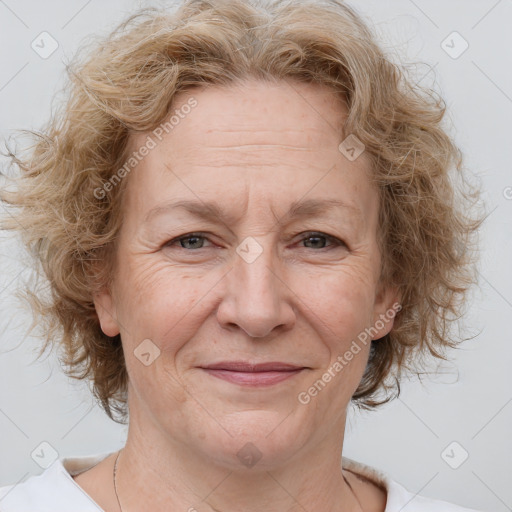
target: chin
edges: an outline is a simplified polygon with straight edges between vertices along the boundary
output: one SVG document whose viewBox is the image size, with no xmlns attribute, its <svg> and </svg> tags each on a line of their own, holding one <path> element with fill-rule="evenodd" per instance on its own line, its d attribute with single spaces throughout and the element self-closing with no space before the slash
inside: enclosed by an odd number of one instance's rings
<svg viewBox="0 0 512 512">
<path fill-rule="evenodd" d="M 297 419 L 293 422 L 293 416 L 287 411 L 250 410 L 233 413 L 219 422 L 225 430 L 220 427 L 208 433 L 192 443 L 196 448 L 201 447 L 209 457 L 213 458 L 220 465 L 237 472 L 249 470 L 254 471 L 266 471 L 277 468 L 283 465 L 307 444 L 313 433 L 305 424 Z M 212 428 L 211 420 L 208 428 Z"/>
</svg>

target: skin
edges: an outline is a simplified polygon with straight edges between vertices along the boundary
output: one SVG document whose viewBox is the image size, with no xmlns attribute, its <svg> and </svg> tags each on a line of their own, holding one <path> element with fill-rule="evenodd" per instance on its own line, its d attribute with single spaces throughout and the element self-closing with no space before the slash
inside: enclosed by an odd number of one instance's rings
<svg viewBox="0 0 512 512">
<path fill-rule="evenodd" d="M 127 443 L 119 458 L 117 484 L 123 511 L 153 510 L 270 512 L 314 510 L 361 511 L 383 512 L 386 501 L 385 491 L 342 468 L 340 462 L 348 404 L 361 379 L 368 359 L 370 343 L 360 345 L 361 350 L 306 406 L 296 398 L 323 375 L 364 329 L 371 326 L 398 301 L 396 290 L 379 282 L 381 256 L 377 244 L 379 195 L 369 176 L 369 165 L 364 154 L 350 162 L 338 149 L 347 108 L 331 90 L 320 85 L 250 80 L 239 85 L 193 89 L 177 96 L 177 108 L 193 96 L 198 103 L 130 173 L 123 202 L 123 222 L 118 243 L 114 284 L 94 297 L 102 329 L 109 336 L 121 335 L 130 382 L 128 396 L 130 419 Z M 225 360 L 280 361 L 308 368 L 285 381 L 263 388 L 239 386 L 213 377 L 197 366 Z M 111 481 L 115 454 L 74 479 L 108 512 L 119 510 Z M 162 212 L 143 222 L 151 209 L 176 200 L 216 201 L 227 217 L 226 221 L 200 219 L 182 210 Z M 311 199 L 339 199 L 349 206 L 303 217 L 285 218 L 293 201 Z M 146 367 L 133 352 L 147 338 L 160 349 L 160 355 Z M 256 240 L 263 252 L 250 264 L 235 251 L 248 236 Z M 246 467 L 236 453 L 250 442 L 262 456 L 253 467 Z M 139 134 L 130 140 L 133 151 L 143 145 L 148 134 Z M 373 336 L 376 340 L 392 330 L 392 319 Z M 176 241 L 176 237 L 199 232 L 204 237 Z M 337 237 L 339 243 L 317 233 Z"/>
</svg>

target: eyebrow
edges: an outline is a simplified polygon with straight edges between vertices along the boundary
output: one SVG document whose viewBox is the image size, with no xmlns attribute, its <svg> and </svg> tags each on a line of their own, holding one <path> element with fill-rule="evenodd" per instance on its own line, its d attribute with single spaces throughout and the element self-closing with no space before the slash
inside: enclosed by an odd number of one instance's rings
<svg viewBox="0 0 512 512">
<path fill-rule="evenodd" d="M 178 209 L 182 209 L 199 218 L 205 220 L 219 220 L 228 223 L 232 220 L 228 214 L 224 212 L 218 204 L 212 201 L 188 200 L 180 200 L 164 204 L 151 209 L 144 218 L 144 223 L 148 222 L 156 216 L 171 212 Z M 295 218 L 309 217 L 326 213 L 334 209 L 345 209 L 350 211 L 360 218 L 362 218 L 362 213 L 360 209 L 353 205 L 337 199 L 309 199 L 294 201 L 287 212 L 283 215 L 279 221 L 280 223 L 288 221 Z"/>
</svg>

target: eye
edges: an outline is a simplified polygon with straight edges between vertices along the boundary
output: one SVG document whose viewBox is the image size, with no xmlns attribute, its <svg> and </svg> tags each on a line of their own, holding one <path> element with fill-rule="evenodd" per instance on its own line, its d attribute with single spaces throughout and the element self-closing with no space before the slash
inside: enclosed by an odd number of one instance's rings
<svg viewBox="0 0 512 512">
<path fill-rule="evenodd" d="M 346 244 L 341 240 L 334 236 L 319 232 L 307 232 L 300 241 L 304 243 L 307 242 L 313 245 L 305 248 L 320 249 L 328 249 L 334 247 L 346 247 Z M 202 233 L 191 233 L 174 238 L 166 243 L 165 247 L 175 246 L 179 243 L 179 248 L 191 250 L 197 250 L 205 248 L 204 241 L 209 239 Z"/>
<path fill-rule="evenodd" d="M 185 235 L 178 237 L 166 243 L 165 247 L 173 246 L 179 243 L 181 248 L 186 249 L 199 249 L 203 248 L 204 241 L 208 239 L 201 233 L 190 233 Z"/>
<path fill-rule="evenodd" d="M 341 240 L 333 236 L 324 233 L 318 232 L 308 232 L 301 240 L 301 242 L 312 241 L 314 245 L 310 248 L 325 249 L 334 246 L 339 246 L 346 247 L 346 244 Z M 330 242 L 331 246 L 326 246 L 325 240 L 326 241 Z"/>
</svg>

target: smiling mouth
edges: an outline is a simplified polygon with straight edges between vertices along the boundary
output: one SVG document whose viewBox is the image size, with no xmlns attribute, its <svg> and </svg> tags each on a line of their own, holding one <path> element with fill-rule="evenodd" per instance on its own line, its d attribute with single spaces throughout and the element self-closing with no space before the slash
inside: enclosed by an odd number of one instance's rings
<svg viewBox="0 0 512 512">
<path fill-rule="evenodd" d="M 199 367 L 211 376 L 236 384 L 248 386 L 266 386 L 276 384 L 284 381 L 298 374 L 308 368 L 281 362 L 257 363 L 251 363 L 244 361 L 226 361 L 201 367 Z"/>
</svg>

